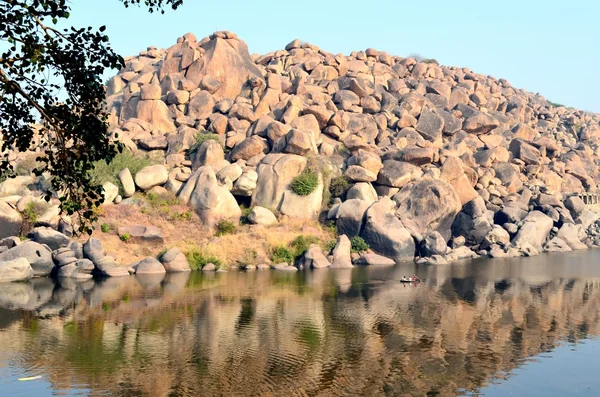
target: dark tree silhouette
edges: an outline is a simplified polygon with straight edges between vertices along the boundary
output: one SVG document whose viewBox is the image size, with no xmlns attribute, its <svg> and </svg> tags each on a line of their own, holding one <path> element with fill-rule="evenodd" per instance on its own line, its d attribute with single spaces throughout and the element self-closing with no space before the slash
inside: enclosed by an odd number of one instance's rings
<svg viewBox="0 0 600 397">
<path fill-rule="evenodd" d="M 33 170 L 36 175 L 49 173 L 53 190 L 58 193 L 62 211 L 69 215 L 78 214 L 80 232 L 91 232 L 90 224 L 97 219 L 94 209 L 102 200 L 102 187 L 94 185 L 88 173 L 96 160 L 110 162 L 122 147 L 109 139 L 107 117 L 104 110 L 105 88 L 101 79 L 105 70 L 122 68 L 125 62 L 111 47 L 103 25 L 100 29 L 73 27 L 59 29 L 70 16 L 69 0 L 0 0 L 0 144 L 0 177 L 13 177 L 15 173 L 8 159 L 9 150 L 26 151 L 36 147 L 41 149 L 38 166 Z M 177 9 L 184 0 L 117 0 L 126 6 L 144 6 L 151 12 L 163 12 L 166 7 Z M 67 99 L 57 100 L 60 90 Z M 45 199 L 50 199 L 50 192 Z"/>
</svg>

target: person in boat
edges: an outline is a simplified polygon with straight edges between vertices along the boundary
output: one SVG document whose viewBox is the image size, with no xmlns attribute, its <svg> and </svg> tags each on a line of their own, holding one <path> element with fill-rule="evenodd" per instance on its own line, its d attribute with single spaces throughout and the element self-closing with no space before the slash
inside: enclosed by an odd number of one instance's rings
<svg viewBox="0 0 600 397">
<path fill-rule="evenodd" d="M 415 282 L 420 281 L 420 280 L 416 274 L 414 275 L 413 276 L 411 281 Z"/>
<path fill-rule="evenodd" d="M 401 281 L 409 281 L 406 276 L 402 276 Z"/>
</svg>

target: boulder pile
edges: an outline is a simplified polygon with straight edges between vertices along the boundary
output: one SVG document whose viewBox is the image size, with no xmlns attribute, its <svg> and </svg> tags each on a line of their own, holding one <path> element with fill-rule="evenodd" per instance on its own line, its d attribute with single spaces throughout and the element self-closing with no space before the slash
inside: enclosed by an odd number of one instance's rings
<svg viewBox="0 0 600 397">
<path fill-rule="evenodd" d="M 280 50 L 263 55 L 250 55 L 246 44 L 232 32 L 218 32 L 199 41 L 189 32 L 168 49 L 150 48 L 126 59 L 126 66 L 108 82 L 106 91 L 113 136 L 134 153 L 144 153 L 163 160 L 161 164 L 147 167 L 133 175 L 126 168 L 119 174 L 123 197 L 161 187 L 176 195 L 180 203 L 190 205 L 208 228 L 224 219 L 240 221 L 239 202 L 252 203 L 251 222 L 267 225 L 277 222 L 272 213 L 335 222 L 339 235 L 345 235 L 337 247 L 347 247 L 347 237 L 361 236 L 374 251 L 354 261 L 370 263 L 372 258 L 440 263 L 476 256 L 500 257 L 582 249 L 600 243 L 600 215 L 579 197 L 582 193 L 595 192 L 600 178 L 600 115 L 553 104 L 540 95 L 512 87 L 508 81 L 476 73 L 467 68 L 440 66 L 436 61 L 397 57 L 371 48 L 346 55 L 329 53 L 296 39 Z M 5 181 L 0 189 L 0 237 L 17 234 L 22 217 L 16 205 L 30 181 Z M 348 253 L 339 249 L 329 256 L 312 246 L 302 266 L 323 267 L 328 259 L 340 268 L 349 266 Z M 294 180 L 307 171 L 318 174 L 310 192 L 301 192 L 292 186 Z M 105 186 L 106 203 L 120 202 L 122 198 L 112 184 Z M 43 243 L 54 250 L 61 240 L 50 240 Z"/>
</svg>

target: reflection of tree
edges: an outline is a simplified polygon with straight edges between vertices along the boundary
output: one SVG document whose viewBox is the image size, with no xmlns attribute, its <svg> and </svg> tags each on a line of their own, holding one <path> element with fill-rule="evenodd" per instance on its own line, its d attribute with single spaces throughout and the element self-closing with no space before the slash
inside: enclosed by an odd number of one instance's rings
<svg viewBox="0 0 600 397">
<path fill-rule="evenodd" d="M 0 352 L 19 350 L 29 365 L 46 368 L 55 389 L 68 388 L 70 384 L 86 385 L 93 390 L 107 390 L 114 396 L 145 395 L 385 395 L 454 395 L 461 389 L 475 391 L 496 376 L 503 377 L 531 356 L 553 349 L 562 340 L 575 341 L 599 334 L 600 282 L 575 279 L 530 283 L 518 278 L 507 280 L 456 276 L 434 279 L 416 288 L 397 285 L 385 271 L 357 269 L 352 274 L 324 271 L 293 275 L 269 273 L 235 274 L 205 280 L 197 274 L 165 278 L 157 283 L 139 283 L 133 278 L 71 289 L 56 289 L 38 310 L 60 303 L 73 308 L 65 318 L 38 319 L 26 311 L 20 322 L 7 323 L 0 331 Z M 35 323 L 35 333 L 23 331 Z"/>
</svg>

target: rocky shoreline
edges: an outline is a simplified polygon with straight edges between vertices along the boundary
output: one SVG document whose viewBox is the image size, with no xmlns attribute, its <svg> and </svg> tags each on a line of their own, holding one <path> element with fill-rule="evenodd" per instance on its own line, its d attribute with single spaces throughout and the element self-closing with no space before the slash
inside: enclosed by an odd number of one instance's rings
<svg viewBox="0 0 600 397">
<path fill-rule="evenodd" d="M 296 39 L 283 49 L 264 55 L 250 55 L 246 44 L 231 32 L 218 32 L 199 41 L 189 32 L 168 49 L 150 48 L 126 60 L 126 67 L 107 83 L 107 104 L 114 138 L 124 143 L 129 157 L 122 168 L 100 180 L 105 190 L 105 206 L 136 206 L 159 197 L 174 205 L 187 206 L 203 232 L 210 233 L 232 223 L 236 228 L 242 219 L 257 233 L 282 224 L 287 218 L 320 221 L 322 229 L 335 228 L 336 242 L 313 242 L 288 261 L 279 263 L 272 246 L 241 267 L 246 269 L 267 268 L 293 272 L 300 268 L 345 267 L 415 261 L 419 264 L 443 264 L 466 258 L 525 256 L 590 248 L 600 244 L 600 214 L 596 211 L 600 136 L 600 116 L 554 104 L 539 95 L 512 87 L 508 81 L 475 73 L 467 68 L 441 66 L 435 61 L 393 56 L 371 49 L 346 55 L 329 53 Z M 100 240 L 93 237 L 86 242 L 72 241 L 72 220 L 61 216 L 55 199 L 45 206 L 39 197 L 50 188 L 47 180 L 27 173 L 27 161 L 37 153 L 9 153 L 21 175 L 0 183 L 0 282 L 50 275 L 87 279 L 94 274 L 109 276 L 190 270 L 189 257 L 181 248 L 169 247 L 158 259 L 150 256 L 125 266 L 106 253 Z M 158 226 L 118 224 L 117 234 L 124 242 L 132 237 L 144 241 L 161 240 Z M 356 237 L 366 244 L 360 251 L 352 253 Z M 136 170 L 132 164 L 141 158 L 149 163 Z M 20 242 L 23 231 L 30 232 L 30 241 Z"/>
</svg>

